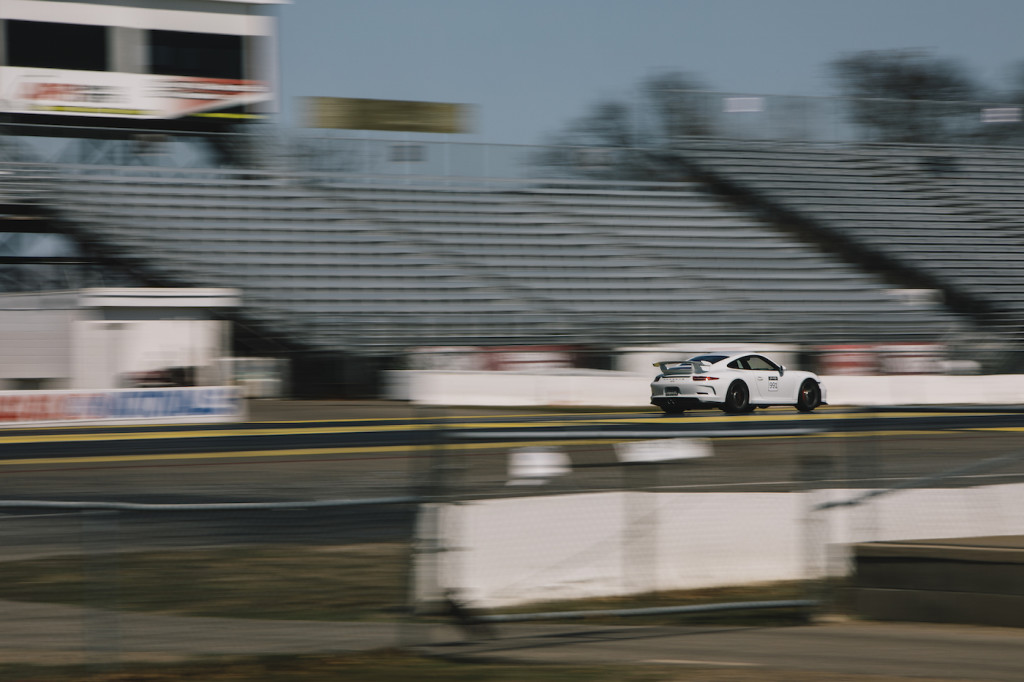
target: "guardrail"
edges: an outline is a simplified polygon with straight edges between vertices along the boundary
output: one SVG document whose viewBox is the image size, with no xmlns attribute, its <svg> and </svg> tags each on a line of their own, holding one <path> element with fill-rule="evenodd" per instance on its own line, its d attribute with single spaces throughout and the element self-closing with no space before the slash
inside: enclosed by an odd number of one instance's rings
<svg viewBox="0 0 1024 682">
<path fill-rule="evenodd" d="M 645 407 L 649 405 L 651 375 L 641 375 L 622 372 L 548 373 L 443 371 L 439 370 L 395 370 L 387 373 L 389 385 L 387 397 L 424 405 Z M 877 376 L 821 376 L 831 405 L 866 406 L 968 404 L 1005 405 L 1024 405 L 1024 376 L 1013 374 L 987 375 L 950 375 L 906 374 Z"/>
</svg>

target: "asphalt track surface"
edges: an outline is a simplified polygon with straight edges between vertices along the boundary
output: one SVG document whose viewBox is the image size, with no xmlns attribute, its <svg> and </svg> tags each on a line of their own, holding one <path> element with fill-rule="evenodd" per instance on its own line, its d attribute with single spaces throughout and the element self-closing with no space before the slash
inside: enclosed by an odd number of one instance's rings
<svg viewBox="0 0 1024 682">
<path fill-rule="evenodd" d="M 419 447 L 437 444 L 438 438 L 478 442 L 567 440 L 586 435 L 588 439 L 636 439 L 661 436 L 764 437 L 789 435 L 796 430 L 855 435 L 908 435 L 973 430 L 1024 431 L 1024 410 L 1001 408 L 930 408 L 848 409 L 823 407 L 813 414 L 800 414 L 789 409 L 773 408 L 744 415 L 725 415 L 716 411 L 692 412 L 681 416 L 639 411 L 558 413 L 445 408 L 417 408 L 401 404 L 312 404 L 309 410 L 320 415 L 334 410 L 336 418 L 273 419 L 275 404 L 255 405 L 252 420 L 236 424 L 209 424 L 12 428 L 0 430 L 3 460 L 70 458 L 93 459 L 105 456 L 200 454 L 227 457 L 233 453 L 282 451 L 288 449 Z M 365 414 L 374 416 L 340 416 L 348 414 Z"/>
<path fill-rule="evenodd" d="M 868 412 L 827 407 L 809 416 L 775 408 L 737 417 L 711 412 L 668 417 L 649 411 L 572 411 L 417 408 L 406 404 L 253 402 L 250 421 L 242 424 L 22 429 L 0 431 L 0 500 L 89 500 L 186 503 L 333 499 L 415 494 L 440 470 L 444 493 L 458 497 L 517 493 L 508 486 L 507 460 L 510 449 L 541 446 L 562 448 L 572 459 L 572 474 L 549 485 L 551 491 L 639 487 L 679 490 L 785 491 L 827 486 L 876 488 L 915 481 L 942 471 L 962 472 L 930 484 L 952 486 L 1024 481 L 1024 412 L 1012 409 L 905 409 Z M 786 669 L 835 674 L 873 674 L 885 679 L 1024 680 L 1024 630 L 890 623 L 841 623 L 785 628 L 667 628 L 524 624 L 503 625 L 498 640 L 474 642 L 450 627 L 438 626 L 395 634 L 391 625 L 218 620 L 123 614 L 119 654 L 124 660 L 165 655 L 307 653 L 388 647 L 404 636 L 430 653 L 486 660 L 582 663 L 648 663 L 733 672 L 736 680 L 783 679 L 767 675 Z M 50 661 L 81 649 L 82 624 L 110 618 L 68 611 L 75 607 L 5 603 L 0 621 L 0 660 Z M 615 451 L 617 441 L 696 434 L 712 443 L 712 458 L 640 467 L 622 467 Z M 409 537 L 411 506 L 368 508 L 363 516 L 325 524 L 313 515 L 298 526 L 347 528 L 345 537 L 307 533 L 302 541 L 359 541 Z M 202 540 L 276 541 L 294 531 L 294 520 L 277 530 L 268 516 L 246 514 L 219 527 L 204 526 Z M 149 543 L 195 542 L 174 532 L 153 533 L 152 519 L 138 519 Z M 32 517 L 31 528 L 59 532 L 62 520 Z M 5 550 L 39 551 L 31 536 Z M 133 535 L 131 521 L 122 524 L 123 542 Z"/>
<path fill-rule="evenodd" d="M 975 467 L 973 471 L 934 482 L 938 487 L 1024 481 L 1024 467 L 1015 456 L 1024 452 L 1024 410 L 1009 408 L 908 408 L 868 411 L 825 406 L 809 416 L 779 407 L 738 416 L 709 411 L 669 416 L 650 411 L 571 411 L 416 407 L 405 403 L 260 401 L 251 403 L 250 420 L 235 424 L 210 424 L 67 427 L 0 430 L 0 499 L 65 499 L 152 502 L 270 501 L 421 494 L 426 483 L 442 485 L 444 494 L 467 496 L 508 493 L 508 452 L 521 448 L 558 447 L 572 459 L 572 475 L 553 484 L 553 489 L 598 490 L 640 486 L 677 490 L 789 491 L 811 487 L 885 487 L 943 472 Z M 648 468 L 641 472 L 621 465 L 616 443 L 670 437 L 701 437 L 711 444 L 713 458 Z"/>
<path fill-rule="evenodd" d="M 1024 674 L 1024 629 L 902 623 L 839 622 L 790 627 L 650 627 L 522 624 L 501 626 L 495 639 L 473 641 L 451 626 L 384 623 L 346 623 L 181 617 L 122 612 L 116 616 L 121 631 L 116 648 L 81 651 L 82 622 L 101 627 L 112 615 L 70 606 L 0 602 L 8 618 L 0 619 L 0 663 L 78 664 L 105 661 L 162 661 L 199 656 L 264 656 L 271 653 L 296 655 L 334 653 L 393 648 L 398 641 L 417 652 L 479 662 L 597 665 L 655 665 L 687 671 L 704 671 L 707 679 L 752 682 L 812 679 L 873 682 L 938 680 L 1019 682 Z"/>
<path fill-rule="evenodd" d="M 184 505 L 209 505 L 348 500 L 410 500 L 427 495 L 448 500 L 630 489 L 678 492 L 789 492 L 817 488 L 874 489 L 914 484 L 944 471 L 956 474 L 928 482 L 929 488 L 1024 482 L 1024 413 L 1011 409 L 911 409 L 867 411 L 828 407 L 807 416 L 790 409 L 760 410 L 750 415 L 730 416 L 713 410 L 669 417 L 652 411 L 567 411 L 416 407 L 404 403 L 259 401 L 251 404 L 250 420 L 239 424 L 0 429 L 0 502 L 6 515 L 39 515 L 35 501 Z M 141 511 L 121 515 L 124 536 L 151 546 L 167 542 L 195 543 L 195 528 L 218 542 L 280 542 L 301 529 L 303 542 L 324 544 L 408 538 L 416 509 L 411 501 L 344 508 L 317 508 L 237 513 L 183 510 L 172 517 Z M 709 445 L 710 458 L 647 465 L 622 465 L 617 448 L 621 442 L 697 434 Z M 571 472 L 541 485 L 510 485 L 509 451 L 541 447 L 558 448 L 571 460 Z"/>
</svg>

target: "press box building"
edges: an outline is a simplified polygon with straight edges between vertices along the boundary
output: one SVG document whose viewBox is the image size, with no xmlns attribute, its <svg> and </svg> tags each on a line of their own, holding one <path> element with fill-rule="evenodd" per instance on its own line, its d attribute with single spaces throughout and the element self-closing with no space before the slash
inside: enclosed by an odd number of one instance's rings
<svg viewBox="0 0 1024 682">
<path fill-rule="evenodd" d="M 109 129 L 144 127 L 175 130 L 217 131 L 233 122 L 261 118 L 276 108 L 274 19 L 265 12 L 280 0 L 139 0 L 131 3 L 120 0 L 4 0 L 0 5 L 0 112 L 11 122 L 99 126 Z"/>
</svg>

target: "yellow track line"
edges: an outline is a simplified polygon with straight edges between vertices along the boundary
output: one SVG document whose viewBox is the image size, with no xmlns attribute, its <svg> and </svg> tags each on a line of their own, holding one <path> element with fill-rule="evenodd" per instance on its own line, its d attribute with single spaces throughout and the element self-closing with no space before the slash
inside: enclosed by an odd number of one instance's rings
<svg viewBox="0 0 1024 682">
<path fill-rule="evenodd" d="M 401 453 L 435 451 L 438 446 L 430 445 L 393 445 L 389 446 L 359 446 L 336 448 L 314 448 L 194 453 L 175 453 L 140 455 L 114 455 L 71 457 L 49 457 L 0 460 L 0 466 L 8 466 L 18 464 L 60 464 L 83 463 L 138 462 L 173 460 L 227 459 L 278 457 L 297 457 L 323 455 Z M 464 450 L 481 448 L 481 444 L 473 443 L 447 444 L 444 450 Z M 512 443 L 492 443 L 484 444 L 484 448 L 522 447 L 522 441 Z M 539 441 L 527 443 L 533 445 L 545 444 L 549 445 L 566 443 L 564 441 Z M 611 442 L 606 440 L 595 440 L 591 441 L 574 441 L 580 444 L 593 444 Z"/>
<path fill-rule="evenodd" d="M 545 428 L 602 425 L 657 424 L 667 425 L 684 423 L 689 424 L 717 423 L 798 422 L 818 421 L 827 419 L 858 420 L 874 418 L 911 418 L 935 415 L 928 412 L 871 414 L 853 413 L 795 415 L 765 414 L 749 421 L 729 415 L 673 418 L 657 417 L 641 417 L 610 420 L 600 418 L 564 420 L 539 422 L 510 420 L 506 421 L 476 421 L 450 422 L 440 425 L 433 423 L 392 424 L 300 428 L 229 428 L 221 429 L 107 432 L 101 433 L 67 433 L 0 436 L 0 444 L 19 444 L 53 442 L 84 442 L 266 436 L 295 436 L 393 431 L 425 431 L 451 429 L 463 430 L 513 428 Z M 947 416 L 982 415 L 979 413 L 951 413 Z M 296 424 L 317 422 L 278 422 Z M 354 420 L 339 420 L 361 422 L 376 420 Z M 396 421 L 389 418 L 376 421 Z"/>
<path fill-rule="evenodd" d="M 639 440 L 635 438 L 625 439 L 608 438 L 580 440 L 563 439 L 478 443 L 449 443 L 441 447 L 429 444 L 420 445 L 357 446 L 334 448 L 313 448 L 216 452 L 172 453 L 140 455 L 112 455 L 69 457 L 46 457 L 0 460 L 0 467 L 19 465 L 81 464 L 172 461 L 261 458 L 275 457 L 279 458 L 337 455 L 436 452 L 520 448 L 526 446 L 579 446 L 602 445 Z M 759 436 L 755 438 L 770 440 L 801 438 L 859 438 L 873 436 L 898 436 L 949 435 L 949 430 L 892 430 L 849 433 L 827 432 L 805 436 L 782 435 L 778 436 Z M 736 435 L 717 438 L 726 441 L 747 439 L 751 436 Z M 1010 430 L 1020 431 L 1024 428 L 984 429 L 993 431 Z"/>
<path fill-rule="evenodd" d="M 0 444 L 17 444 L 47 442 L 76 442 L 208 438 L 251 436 L 307 435 L 353 433 L 368 433 L 392 431 L 421 431 L 442 430 L 431 424 L 392 424 L 390 425 L 328 427 L 302 429 L 283 428 L 279 429 L 209 429 L 193 431 L 170 431 L 90 433 L 81 434 L 73 433 L 0 436 Z M 444 429 L 509 428 L 521 428 L 530 426 L 561 427 L 590 423 L 586 422 L 568 421 L 564 422 L 544 422 L 537 424 L 529 422 L 489 422 L 485 424 L 467 423 L 456 423 L 445 425 Z"/>
</svg>

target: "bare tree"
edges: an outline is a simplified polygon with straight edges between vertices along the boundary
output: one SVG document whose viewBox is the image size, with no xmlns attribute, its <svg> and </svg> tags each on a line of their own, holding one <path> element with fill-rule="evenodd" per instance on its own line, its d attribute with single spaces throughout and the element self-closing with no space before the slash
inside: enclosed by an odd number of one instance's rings
<svg viewBox="0 0 1024 682">
<path fill-rule="evenodd" d="M 709 135 L 713 133 L 713 121 L 708 112 L 709 96 L 702 82 L 692 75 L 676 72 L 669 72 L 652 76 L 643 81 L 632 99 L 607 100 L 598 103 L 584 116 L 571 122 L 547 140 L 547 149 L 539 155 L 537 162 L 543 166 L 576 176 L 638 180 L 677 180 L 678 170 L 665 160 L 666 153 L 680 137 L 690 135 Z"/>
<path fill-rule="evenodd" d="M 830 71 L 837 80 L 841 93 L 847 98 L 851 120 L 865 130 L 873 141 L 903 143 L 937 143 L 961 140 L 977 132 L 978 106 L 969 103 L 978 98 L 979 88 L 957 62 L 932 56 L 920 50 L 889 50 L 863 52 L 836 59 L 829 64 Z"/>
<path fill-rule="evenodd" d="M 982 123 L 978 138 L 981 143 L 1017 146 L 1024 145 L 1024 93 L 1024 62 L 1019 62 L 1011 67 L 1009 86 L 1008 90 L 997 93 L 990 97 L 988 101 L 997 103 L 983 105 L 979 117 Z"/>
</svg>

